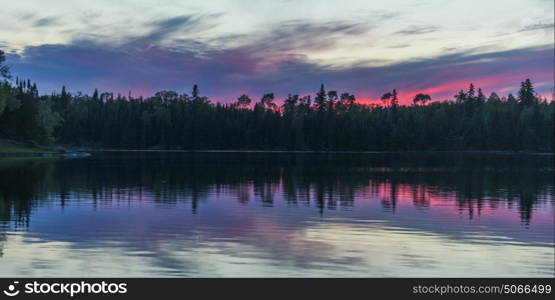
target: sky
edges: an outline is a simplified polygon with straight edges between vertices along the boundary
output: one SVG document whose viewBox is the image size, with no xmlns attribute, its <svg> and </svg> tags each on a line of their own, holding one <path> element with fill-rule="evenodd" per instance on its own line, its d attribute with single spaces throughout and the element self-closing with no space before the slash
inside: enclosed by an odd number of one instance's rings
<svg viewBox="0 0 555 300">
<path fill-rule="evenodd" d="M 488 94 L 494 90 L 501 95 L 517 92 L 520 82 L 529 77 L 539 94 L 551 97 L 554 85 L 554 0 L 491 0 L 396 0 L 380 1 L 358 0 L 282 0 L 266 1 L 244 0 L 178 1 L 135 0 L 113 1 L 19 0 L 3 6 L 0 21 L 0 49 L 7 53 L 7 63 L 14 75 L 37 82 L 41 94 L 59 91 L 64 84 L 71 92 L 92 93 L 95 87 L 102 91 L 147 96 L 159 90 L 171 90 L 190 94 L 192 84 L 199 84 L 201 93 L 219 102 L 232 102 L 244 92 L 257 101 L 263 93 L 274 92 L 279 99 L 289 94 L 314 94 L 322 83 L 330 90 L 354 93 L 360 101 L 376 101 L 380 95 L 395 88 L 399 92 L 401 103 L 408 103 L 417 92 L 429 93 L 434 100 L 450 99 L 459 89 L 466 89 L 471 82 Z"/>
</svg>

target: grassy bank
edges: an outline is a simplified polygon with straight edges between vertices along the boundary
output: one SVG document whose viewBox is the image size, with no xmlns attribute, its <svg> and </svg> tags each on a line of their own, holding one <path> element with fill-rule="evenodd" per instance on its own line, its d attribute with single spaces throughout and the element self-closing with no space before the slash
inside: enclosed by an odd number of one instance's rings
<svg viewBox="0 0 555 300">
<path fill-rule="evenodd" d="M 4 154 L 7 155 L 15 155 L 19 154 L 26 155 L 52 154 L 60 153 L 61 151 L 42 146 L 37 146 L 26 143 L 17 142 L 9 140 L 0 139 L 0 155 Z"/>
</svg>

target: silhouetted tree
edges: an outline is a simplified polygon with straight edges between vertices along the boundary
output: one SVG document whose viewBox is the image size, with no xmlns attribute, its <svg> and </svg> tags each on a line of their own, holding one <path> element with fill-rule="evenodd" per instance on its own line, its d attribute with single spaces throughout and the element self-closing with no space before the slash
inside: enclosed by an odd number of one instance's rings
<svg viewBox="0 0 555 300">
<path fill-rule="evenodd" d="M 248 95 L 244 94 L 237 99 L 236 106 L 239 108 L 246 108 L 250 105 L 251 101 L 251 100 Z"/>
<path fill-rule="evenodd" d="M 4 63 L 6 59 L 5 54 L 1 49 L 0 51 L 0 78 L 10 79 L 11 77 L 10 71 L 8 66 L 2 64 Z"/>
<path fill-rule="evenodd" d="M 326 92 L 324 86 L 324 84 L 321 84 L 320 88 L 316 95 L 314 100 L 316 106 L 319 111 L 322 111 L 326 109 Z"/>
<path fill-rule="evenodd" d="M 483 93 L 481 88 L 478 89 L 478 94 L 476 98 L 476 100 L 480 103 L 484 103 L 486 100 L 486 98 L 484 94 Z"/>
<path fill-rule="evenodd" d="M 510 103 L 517 103 L 517 101 L 515 97 L 510 93 L 507 98 L 507 102 Z"/>
<path fill-rule="evenodd" d="M 100 99 L 99 98 L 98 90 L 96 87 L 93 93 L 92 100 L 96 101 Z"/>
<path fill-rule="evenodd" d="M 427 94 L 419 93 L 413 98 L 413 103 L 416 104 L 420 103 L 424 104 L 429 101 L 431 100 L 431 96 Z"/>
<path fill-rule="evenodd" d="M 466 95 L 466 100 L 471 101 L 476 100 L 475 95 L 475 88 L 473 84 L 474 83 L 470 83 L 469 87 L 465 95 Z"/>
<path fill-rule="evenodd" d="M 267 93 L 262 96 L 261 101 L 262 107 L 266 109 L 275 110 L 277 107 L 277 105 L 273 102 L 274 98 L 274 93 Z"/>
<path fill-rule="evenodd" d="M 526 79 L 525 81 L 521 82 L 521 86 L 519 91 L 518 96 L 519 103 L 525 106 L 530 106 L 536 102 L 536 94 L 530 79 Z"/>
<path fill-rule="evenodd" d="M 199 96 L 199 90 L 197 85 L 195 83 L 193 86 L 192 92 L 191 96 L 192 94 L 193 99 L 198 98 Z"/>
<path fill-rule="evenodd" d="M 499 97 L 497 93 L 493 92 L 492 92 L 488 98 L 488 100 L 487 98 L 488 103 L 496 103 L 501 102 L 501 98 Z"/>
<path fill-rule="evenodd" d="M 388 105 L 388 103 L 390 107 L 395 108 L 398 106 L 398 100 L 396 88 L 395 90 L 394 88 L 392 92 L 388 92 L 382 95 L 380 99 L 384 102 L 385 105 Z"/>
<path fill-rule="evenodd" d="M 454 95 L 456 103 L 462 103 L 466 101 L 467 97 L 466 93 L 461 89 L 455 96 Z"/>
<path fill-rule="evenodd" d="M 337 91 L 328 91 L 327 96 L 328 100 L 328 104 L 327 108 L 330 110 L 333 110 L 335 103 L 338 99 L 338 95 Z"/>
</svg>

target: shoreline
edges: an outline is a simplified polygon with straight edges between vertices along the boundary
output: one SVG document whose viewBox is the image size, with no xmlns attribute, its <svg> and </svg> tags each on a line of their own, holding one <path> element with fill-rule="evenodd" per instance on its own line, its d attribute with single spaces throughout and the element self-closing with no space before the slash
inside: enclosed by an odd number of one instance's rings
<svg viewBox="0 0 555 300">
<path fill-rule="evenodd" d="M 157 152 L 180 153 L 275 153 L 310 154 L 458 154 L 487 154 L 510 155 L 530 155 L 555 156 L 555 153 L 545 152 L 519 151 L 495 150 L 421 150 L 399 151 L 376 151 L 354 150 L 243 150 L 239 149 L 219 150 L 214 150 L 210 149 L 200 150 L 168 149 L 169 150 L 153 149 L 100 149 L 78 148 L 71 151 L 80 152 L 87 152 L 91 153 L 100 152 L 140 152 L 153 153 Z"/>
<path fill-rule="evenodd" d="M 88 152 L 84 152 L 81 151 L 77 152 L 66 152 L 52 153 L 48 152 L 42 153 L 38 152 L 32 153 L 34 152 L 14 152 L 6 153 L 0 152 L 0 159 L 5 158 L 58 158 L 62 157 L 67 158 L 84 157 L 92 155 Z"/>
<path fill-rule="evenodd" d="M 539 156 L 555 156 L 555 153 L 551 152 L 518 151 L 502 150 L 388 150 L 383 151 L 375 150 L 274 150 L 252 149 L 199 149 L 195 150 L 185 149 L 110 149 L 79 147 L 69 147 L 60 145 L 48 146 L 37 146 L 33 147 L 25 146 L 21 143 L 13 142 L 8 140 L 2 140 L 6 146 L 16 146 L 19 148 L 8 148 L 0 149 L 0 158 L 20 157 L 69 158 L 76 158 L 89 156 L 95 153 L 121 153 L 125 152 L 134 153 L 234 153 L 256 154 L 258 153 L 277 154 L 328 154 L 343 155 L 347 154 L 362 155 L 382 155 L 386 154 L 405 155 L 427 155 L 460 154 L 507 155 L 512 156 L 516 155 Z"/>
</svg>

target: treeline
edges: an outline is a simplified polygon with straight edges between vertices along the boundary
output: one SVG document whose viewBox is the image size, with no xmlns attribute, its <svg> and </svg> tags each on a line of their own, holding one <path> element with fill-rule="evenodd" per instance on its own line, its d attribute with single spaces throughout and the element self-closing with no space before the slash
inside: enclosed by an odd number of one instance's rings
<svg viewBox="0 0 555 300">
<path fill-rule="evenodd" d="M 0 138 L 4 138 L 36 144 L 46 145 L 52 143 L 56 140 L 54 134 L 54 129 L 60 125 L 62 120 L 59 113 L 52 110 L 52 102 L 50 98 L 45 96 L 39 97 L 37 86 L 29 81 L 18 81 L 14 87 L 10 81 L 11 77 L 8 67 L 1 64 L 5 61 L 4 53 L 0 50 Z"/>
<path fill-rule="evenodd" d="M 276 150 L 511 150 L 554 151 L 553 135 L 555 103 L 537 96 L 529 79 L 522 82 L 518 96 L 509 95 L 502 98 L 494 92 L 487 97 L 472 85 L 465 91 L 460 91 L 452 101 L 430 102 L 430 95 L 419 94 L 414 97 L 412 106 L 400 106 L 396 90 L 383 94 L 381 105 L 365 105 L 357 103 L 354 95 L 325 90 L 324 86 L 313 96 L 289 95 L 278 107 L 272 93 L 266 94 L 258 101 L 252 101 L 248 95 L 242 95 L 232 104 L 211 103 L 208 98 L 200 95 L 198 87 L 194 86 L 191 95 L 163 90 L 148 98 L 137 98 L 95 91 L 92 96 L 81 94 L 70 94 L 65 88 L 58 94 L 39 96 L 35 85 L 17 78 L 13 83 L 3 81 L 0 91 L 0 137 L 42 143 L 55 142 L 62 145 L 123 149 L 253 149 Z"/>
</svg>

